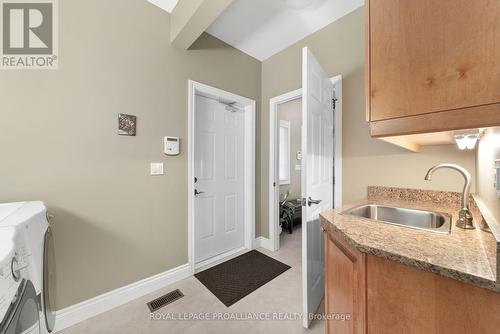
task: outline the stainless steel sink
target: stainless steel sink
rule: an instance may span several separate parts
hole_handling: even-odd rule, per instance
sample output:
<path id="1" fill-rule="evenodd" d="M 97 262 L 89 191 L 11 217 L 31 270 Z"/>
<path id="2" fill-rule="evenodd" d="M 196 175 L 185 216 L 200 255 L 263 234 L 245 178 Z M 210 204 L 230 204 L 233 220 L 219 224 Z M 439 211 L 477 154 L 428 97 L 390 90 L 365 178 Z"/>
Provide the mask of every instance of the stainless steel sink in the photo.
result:
<path id="1" fill-rule="evenodd" d="M 367 204 L 352 208 L 341 213 L 344 215 L 351 215 L 359 217 L 366 218 L 389 224 L 405 227 L 423 230 L 439 233 L 449 233 L 451 228 L 451 216 L 446 214 L 436 212 L 403 208 L 385 205 Z"/>

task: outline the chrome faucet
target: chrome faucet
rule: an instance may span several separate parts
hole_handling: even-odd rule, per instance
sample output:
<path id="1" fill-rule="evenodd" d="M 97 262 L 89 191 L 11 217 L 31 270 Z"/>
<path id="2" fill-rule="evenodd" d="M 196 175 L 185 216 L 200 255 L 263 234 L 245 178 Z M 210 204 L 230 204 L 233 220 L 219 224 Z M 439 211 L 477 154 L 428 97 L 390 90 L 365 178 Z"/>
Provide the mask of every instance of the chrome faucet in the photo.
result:
<path id="1" fill-rule="evenodd" d="M 461 205 L 461 209 L 459 213 L 459 217 L 456 223 L 456 226 L 463 229 L 474 229 L 473 218 L 470 212 L 469 207 L 469 198 L 471 183 L 471 175 L 467 170 L 460 166 L 453 164 L 441 164 L 430 168 L 425 177 L 426 181 L 432 181 L 432 174 L 437 170 L 443 168 L 447 168 L 452 169 L 457 171 L 464 177 L 465 181 L 462 196 Z"/>

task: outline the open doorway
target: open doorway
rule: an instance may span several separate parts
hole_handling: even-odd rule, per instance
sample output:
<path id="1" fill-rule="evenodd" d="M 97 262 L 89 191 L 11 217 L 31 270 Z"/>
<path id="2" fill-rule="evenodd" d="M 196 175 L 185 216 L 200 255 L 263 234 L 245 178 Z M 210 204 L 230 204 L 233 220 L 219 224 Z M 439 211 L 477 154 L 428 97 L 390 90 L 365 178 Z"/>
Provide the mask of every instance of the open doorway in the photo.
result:
<path id="1" fill-rule="evenodd" d="M 277 105 L 278 129 L 278 167 L 279 215 L 279 223 L 278 227 L 279 235 L 279 245 L 289 242 L 293 242 L 296 236 L 289 236 L 295 232 L 300 236 L 300 229 L 302 221 L 301 179 L 302 139 L 302 98 L 301 97 Z"/>
<path id="2" fill-rule="evenodd" d="M 302 159 L 302 150 L 297 148 L 302 146 L 302 140 L 297 141 L 292 134 L 297 132 L 302 133 L 302 89 L 297 89 L 270 99 L 270 110 L 269 183 L 269 248 L 275 251 L 280 248 L 280 242 L 286 239 L 291 239 L 286 234 L 300 233 L 300 219 L 302 215 L 302 205 L 301 191 L 302 181 L 301 177 Z M 334 156 L 334 207 L 340 206 L 342 201 L 342 76 L 338 75 L 330 79 L 334 86 L 335 107 L 334 114 L 335 123 L 334 142 L 335 151 Z M 296 208 L 300 206 L 300 209 L 293 210 L 293 220 L 290 233 L 289 224 L 282 224 L 282 208 L 285 202 L 290 202 Z M 290 148 L 284 145 L 285 153 L 280 151 L 280 141 L 286 144 L 288 135 L 285 129 L 290 125 Z M 284 171 L 289 170 L 289 180 L 284 172 L 280 177 L 280 168 Z M 300 116 L 296 119 L 297 109 Z"/>

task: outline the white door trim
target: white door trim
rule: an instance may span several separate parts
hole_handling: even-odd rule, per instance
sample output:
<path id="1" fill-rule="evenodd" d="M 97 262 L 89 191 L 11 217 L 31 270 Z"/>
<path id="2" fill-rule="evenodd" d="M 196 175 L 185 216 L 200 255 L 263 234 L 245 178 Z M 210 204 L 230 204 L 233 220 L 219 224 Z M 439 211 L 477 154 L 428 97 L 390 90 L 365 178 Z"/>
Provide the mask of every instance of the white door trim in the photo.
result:
<path id="1" fill-rule="evenodd" d="M 269 225 L 269 238 L 271 250 L 275 251 L 279 249 L 279 231 L 278 227 L 279 219 L 279 183 L 278 147 L 279 141 L 278 137 L 279 133 L 278 128 L 279 123 L 278 118 L 278 105 L 295 100 L 302 97 L 302 89 L 298 89 L 270 99 L 270 104 L 269 108 L 270 112 L 270 125 L 269 148 Z"/>
<path id="2" fill-rule="evenodd" d="M 190 80 L 188 82 L 188 263 L 192 274 L 200 270 L 209 268 L 209 267 L 235 256 L 235 251 L 234 249 L 226 253 L 205 261 L 199 264 L 195 264 L 194 253 L 195 246 L 194 219 L 194 140 L 195 97 L 197 93 L 208 96 L 234 101 L 244 105 L 245 129 L 244 143 L 245 147 L 244 160 L 244 247 L 247 251 L 253 249 L 255 234 L 255 144 L 256 118 L 256 101 L 251 99 L 194 81 Z M 240 249 L 236 254 L 240 253 Z"/>
<path id="3" fill-rule="evenodd" d="M 270 113 L 269 159 L 269 186 L 268 190 L 269 196 L 269 237 L 271 250 L 275 251 L 279 249 L 279 186 L 278 153 L 277 144 L 278 146 L 278 105 L 301 98 L 302 98 L 302 89 L 299 89 L 271 98 L 269 107 Z M 335 179 L 334 190 L 334 204 L 336 208 L 342 206 L 342 75 L 337 75 L 330 79 L 335 86 L 335 92 L 337 100 L 336 105 L 334 142 L 335 148 L 335 154 L 334 158 L 335 168 L 334 175 Z"/>
<path id="4" fill-rule="evenodd" d="M 342 148 L 343 126 L 343 120 L 342 116 L 343 110 L 342 79 L 342 75 L 338 75 L 331 78 L 330 79 L 334 85 L 335 89 L 336 107 L 336 111 L 334 117 L 334 145 L 335 149 L 334 160 L 334 164 L 335 168 L 334 173 L 334 207 L 338 208 L 342 206 L 342 182 L 343 178 L 342 163 Z"/>

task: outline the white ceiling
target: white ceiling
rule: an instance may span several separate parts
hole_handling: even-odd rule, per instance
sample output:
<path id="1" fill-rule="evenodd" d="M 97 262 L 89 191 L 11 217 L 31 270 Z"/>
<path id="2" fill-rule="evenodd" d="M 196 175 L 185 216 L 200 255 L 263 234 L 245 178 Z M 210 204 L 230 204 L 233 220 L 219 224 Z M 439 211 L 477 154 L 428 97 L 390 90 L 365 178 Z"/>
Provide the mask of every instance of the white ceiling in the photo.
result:
<path id="1" fill-rule="evenodd" d="M 172 12 L 176 5 L 178 1 L 179 0 L 146 0 L 149 2 L 157 6 L 170 13 Z"/>
<path id="2" fill-rule="evenodd" d="M 298 41 L 317 31 L 343 16 L 364 5 L 364 0 L 235 0 L 209 28 L 207 32 L 240 50 L 262 61 L 283 50 Z"/>

